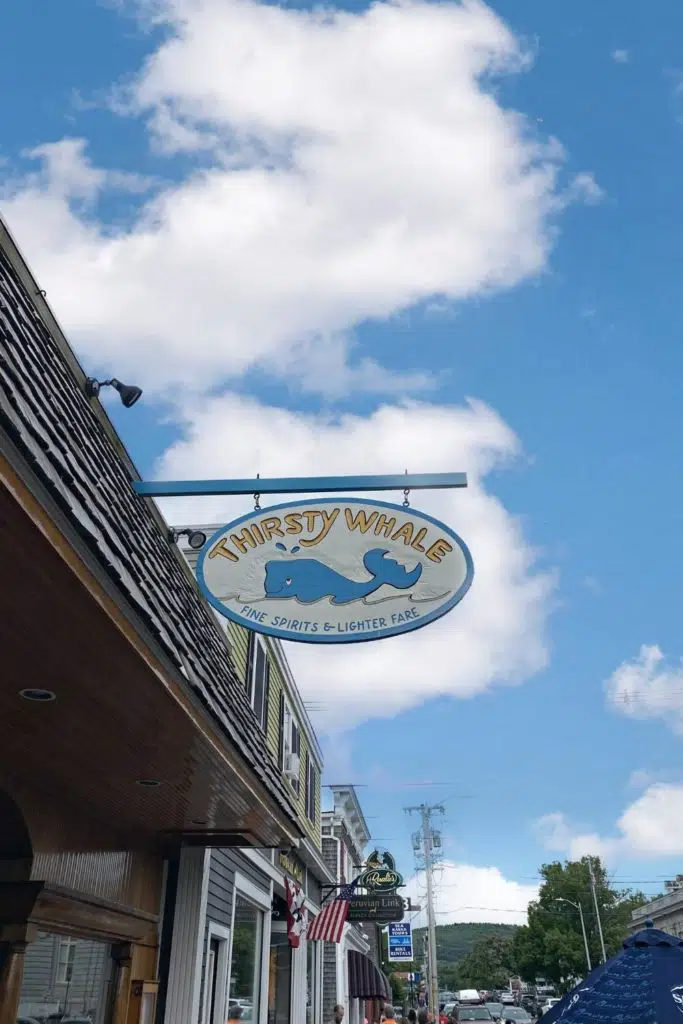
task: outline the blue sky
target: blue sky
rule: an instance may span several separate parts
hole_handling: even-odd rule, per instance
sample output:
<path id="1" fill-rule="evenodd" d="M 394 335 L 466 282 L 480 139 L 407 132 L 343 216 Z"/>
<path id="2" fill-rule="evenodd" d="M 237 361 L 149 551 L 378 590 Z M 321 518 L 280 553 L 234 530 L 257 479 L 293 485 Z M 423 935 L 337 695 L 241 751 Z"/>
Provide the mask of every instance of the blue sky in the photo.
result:
<path id="1" fill-rule="evenodd" d="M 357 781 L 373 832 L 395 851 L 406 875 L 412 865 L 404 804 L 446 799 L 445 855 L 456 864 L 500 870 L 500 885 L 484 875 L 443 873 L 443 919 L 492 916 L 460 910 L 470 881 L 488 907 L 517 911 L 534 880 L 542 860 L 591 848 L 606 854 L 615 876 L 653 893 L 682 866 L 683 836 L 681 582 L 680 380 L 683 373 L 680 185 L 683 161 L 683 7 L 666 0 L 654 12 L 640 3 L 503 0 L 488 8 L 409 4 L 388 18 L 351 3 L 324 33 L 302 4 L 267 8 L 255 2 L 158 3 L 161 22 L 143 23 L 137 6 L 72 1 L 68 13 L 28 0 L 6 12 L 0 51 L 1 209 L 86 366 L 142 382 L 146 398 L 129 412 L 113 404 L 110 412 L 143 475 L 304 470 L 328 460 L 347 472 L 375 465 L 363 437 L 377 439 L 377 469 L 469 469 L 478 493 L 434 508 L 493 562 L 440 633 L 432 626 L 399 659 L 375 649 L 376 679 L 365 656 L 328 652 L 291 652 L 306 698 L 324 702 L 328 781 Z M 233 512 L 185 502 L 165 514 L 184 521 Z M 500 570 L 512 544 L 525 565 Z M 397 413 L 386 432 L 377 410 L 389 406 Z M 665 659 L 640 654 L 642 645 L 658 646 Z M 466 411 L 468 398 L 485 404 L 489 413 Z M 486 678 L 487 650 L 497 651 Z"/>

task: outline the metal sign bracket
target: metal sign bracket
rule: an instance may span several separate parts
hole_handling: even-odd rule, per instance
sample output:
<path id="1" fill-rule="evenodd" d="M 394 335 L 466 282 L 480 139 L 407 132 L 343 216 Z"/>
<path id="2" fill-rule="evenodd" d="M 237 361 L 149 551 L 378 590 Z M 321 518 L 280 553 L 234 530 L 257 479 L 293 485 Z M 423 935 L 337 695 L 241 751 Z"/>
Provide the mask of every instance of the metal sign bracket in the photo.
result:
<path id="1" fill-rule="evenodd" d="M 163 481 L 134 481 L 133 488 L 140 497 L 175 497 L 225 495 L 303 494 L 312 493 L 401 491 L 467 488 L 467 473 L 405 474 L 322 477 L 308 477 Z"/>

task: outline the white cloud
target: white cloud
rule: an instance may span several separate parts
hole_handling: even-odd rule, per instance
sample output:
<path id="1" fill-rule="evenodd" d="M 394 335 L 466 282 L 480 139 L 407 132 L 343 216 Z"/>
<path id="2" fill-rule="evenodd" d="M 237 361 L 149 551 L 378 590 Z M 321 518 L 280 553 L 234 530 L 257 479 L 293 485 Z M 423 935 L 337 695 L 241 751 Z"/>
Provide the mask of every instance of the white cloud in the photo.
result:
<path id="1" fill-rule="evenodd" d="M 333 475 L 366 473 L 464 471 L 470 476 L 468 490 L 413 493 L 412 502 L 454 526 L 471 548 L 476 576 L 469 594 L 453 612 L 423 630 L 374 643 L 325 648 L 324 655 L 312 645 L 288 644 L 288 654 L 304 699 L 313 702 L 312 715 L 322 731 L 344 730 L 370 717 L 389 717 L 436 696 L 470 697 L 495 685 L 520 683 L 546 665 L 548 656 L 543 628 L 551 606 L 554 577 L 535 568 L 535 554 L 525 541 L 519 524 L 485 488 L 486 473 L 512 459 L 520 448 L 516 437 L 496 413 L 477 401 L 463 407 L 442 407 L 417 403 L 386 405 L 367 416 L 305 415 L 271 407 L 232 394 L 185 405 L 186 439 L 172 446 L 156 469 L 162 478 L 306 475 L 323 471 Z M 172 499 L 163 506 L 176 523 L 222 522 L 244 512 L 249 502 L 214 497 L 210 499 Z M 402 495 L 382 497 L 400 501 Z"/>
<path id="2" fill-rule="evenodd" d="M 618 828 L 623 835 L 625 844 L 635 853 L 644 856 L 683 855 L 683 785 L 658 783 L 648 788 L 624 813 L 618 822 Z"/>
<path id="3" fill-rule="evenodd" d="M 609 860 L 613 852 L 613 841 L 603 839 L 596 833 L 584 832 L 569 823 L 564 814 L 556 811 L 543 816 L 534 823 L 534 830 L 539 841 L 544 848 L 555 853 L 561 854 L 572 859 L 580 859 L 586 855 L 597 855 Z"/>
<path id="4" fill-rule="evenodd" d="M 3 211 L 72 340 L 89 361 L 133 377 L 148 389 L 176 385 L 206 386 L 256 367 L 295 378 L 314 389 L 335 379 L 337 387 L 393 392 L 430 385 L 428 374 L 391 377 L 370 359 L 348 370 L 354 354 L 346 332 L 367 319 L 384 318 L 429 298 L 451 302 L 512 285 L 544 269 L 557 214 L 568 201 L 595 201 L 601 193 L 590 174 L 579 174 L 564 192 L 556 186 L 563 150 L 538 140 L 536 125 L 502 106 L 488 82 L 529 66 L 517 39 L 490 9 L 474 0 L 463 3 L 377 3 L 359 12 L 299 9 L 245 0 L 156 0 L 142 8 L 165 27 L 164 40 L 117 99 L 119 111 L 147 119 L 150 131 L 165 152 L 184 150 L 200 154 L 204 166 L 176 184 L 159 184 L 123 227 L 98 224 L 95 202 L 106 188 L 134 188 L 134 179 L 88 164 L 83 140 L 65 140 L 33 150 L 43 169 L 22 181 L 5 182 Z M 316 374 L 301 374 L 311 357 L 318 360 Z"/>
<path id="5" fill-rule="evenodd" d="M 662 718 L 676 733 L 683 733 L 683 662 L 679 661 L 669 668 L 665 667 L 665 657 L 658 645 L 642 645 L 638 654 L 634 659 L 621 663 L 606 683 L 607 700 L 609 705 L 624 715 L 640 719 Z"/>
<path id="6" fill-rule="evenodd" d="M 630 62 L 630 52 L 628 49 L 619 48 L 612 50 L 611 56 L 614 62 L 619 63 L 625 64 Z"/>
<path id="7" fill-rule="evenodd" d="M 628 788 L 638 790 L 644 790 L 656 782 L 663 782 L 672 781 L 672 777 L 673 773 L 669 771 L 653 771 L 646 769 L 633 770 L 628 781 Z"/>
<path id="8" fill-rule="evenodd" d="M 571 859 L 578 859 L 586 855 L 598 855 L 608 862 L 613 862 L 620 857 L 635 859 L 646 859 L 672 855 L 683 855 L 683 784 L 659 782 L 648 786 L 644 793 L 628 806 L 616 823 L 615 833 L 611 836 L 603 837 L 594 832 L 585 832 L 570 823 L 563 814 L 557 812 L 546 815 L 535 823 L 537 835 L 544 848 L 567 856 Z"/>
<path id="9" fill-rule="evenodd" d="M 438 908 L 437 924 L 447 924 L 457 922 L 482 922 L 505 923 L 520 925 L 526 924 L 528 903 L 538 896 L 538 886 L 522 884 L 505 878 L 497 867 L 481 867 L 445 860 L 437 867 L 435 888 Z M 426 883 L 424 873 L 420 872 L 407 881 L 405 894 L 415 902 L 425 907 Z M 413 927 L 423 927 L 426 923 L 426 908 L 413 918 Z"/>
<path id="10" fill-rule="evenodd" d="M 565 201 L 570 203 L 577 202 L 583 202 L 590 205 L 596 204 L 602 201 L 605 197 L 605 192 L 597 182 L 593 174 L 589 172 L 582 172 L 575 175 L 568 187 L 565 193 Z"/>

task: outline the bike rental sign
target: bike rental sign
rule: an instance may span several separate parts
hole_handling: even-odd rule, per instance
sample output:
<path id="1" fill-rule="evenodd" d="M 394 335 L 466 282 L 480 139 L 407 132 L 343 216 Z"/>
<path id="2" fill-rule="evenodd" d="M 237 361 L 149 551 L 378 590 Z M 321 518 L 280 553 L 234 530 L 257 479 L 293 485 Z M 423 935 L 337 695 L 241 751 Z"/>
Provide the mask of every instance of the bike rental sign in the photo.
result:
<path id="1" fill-rule="evenodd" d="M 247 628 L 282 639 L 314 643 L 350 643 L 384 638 L 420 628 L 449 612 L 466 594 L 473 579 L 473 562 L 466 544 L 452 529 L 432 517 L 413 508 L 374 500 L 336 497 L 294 501 L 254 511 L 219 529 L 204 546 L 197 567 L 197 578 L 204 595 L 222 615 Z"/>

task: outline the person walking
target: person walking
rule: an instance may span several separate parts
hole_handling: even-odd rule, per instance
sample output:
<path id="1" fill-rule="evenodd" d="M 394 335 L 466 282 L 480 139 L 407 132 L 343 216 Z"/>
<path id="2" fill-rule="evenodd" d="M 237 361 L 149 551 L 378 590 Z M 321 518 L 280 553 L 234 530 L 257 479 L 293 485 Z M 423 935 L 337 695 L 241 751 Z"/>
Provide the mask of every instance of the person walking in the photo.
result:
<path id="1" fill-rule="evenodd" d="M 333 1018 L 334 1024 L 342 1024 L 344 1018 L 345 1012 L 345 1007 L 341 1004 L 336 1004 L 333 1011 Z"/>
<path id="2" fill-rule="evenodd" d="M 387 1024 L 396 1024 L 396 1016 L 394 1007 L 390 1004 L 386 1004 L 384 1008 L 384 1018 Z"/>

